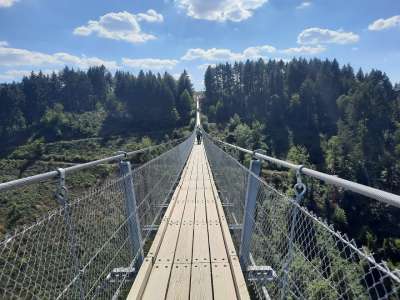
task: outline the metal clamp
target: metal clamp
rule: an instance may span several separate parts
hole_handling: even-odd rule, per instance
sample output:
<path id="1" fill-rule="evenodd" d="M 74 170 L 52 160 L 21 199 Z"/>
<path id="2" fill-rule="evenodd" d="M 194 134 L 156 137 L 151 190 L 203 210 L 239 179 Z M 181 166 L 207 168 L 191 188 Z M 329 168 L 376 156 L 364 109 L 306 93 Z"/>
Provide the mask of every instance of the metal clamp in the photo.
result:
<path id="1" fill-rule="evenodd" d="M 66 204 L 67 200 L 67 193 L 68 191 L 65 182 L 65 169 L 61 168 L 58 168 L 57 171 L 59 175 L 59 182 L 58 187 L 56 193 L 56 198 L 59 204 L 63 206 Z"/>
<path id="2" fill-rule="evenodd" d="M 120 159 L 122 160 L 120 161 L 125 160 L 128 158 L 128 153 L 125 151 L 124 151 L 120 150 L 122 151 L 117 151 L 116 154 L 118 155 L 122 155 L 120 154 L 124 155 L 123 159 Z"/>
<path id="3" fill-rule="evenodd" d="M 258 159 L 256 155 L 257 154 L 266 155 L 266 151 L 263 149 L 255 149 L 257 150 L 253 150 L 252 153 L 252 158 L 254 159 Z"/>

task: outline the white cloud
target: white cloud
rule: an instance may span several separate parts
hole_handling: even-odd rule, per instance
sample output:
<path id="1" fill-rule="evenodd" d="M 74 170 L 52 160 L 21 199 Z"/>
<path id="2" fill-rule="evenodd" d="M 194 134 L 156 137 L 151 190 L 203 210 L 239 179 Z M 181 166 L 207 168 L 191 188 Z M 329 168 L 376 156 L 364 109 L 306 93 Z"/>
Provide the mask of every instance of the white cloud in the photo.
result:
<path id="1" fill-rule="evenodd" d="M 6 41 L 0 41 L 0 47 L 5 47 L 9 46 L 8 42 Z"/>
<path id="2" fill-rule="evenodd" d="M 297 9 L 304 9 L 309 7 L 313 4 L 312 3 L 311 1 L 305 1 L 303 2 L 299 5 L 295 8 Z"/>
<path id="3" fill-rule="evenodd" d="M 352 32 L 345 32 L 341 30 L 337 31 L 326 29 L 317 28 L 309 28 L 302 31 L 299 35 L 297 41 L 299 44 L 306 45 L 311 45 L 330 44 L 328 43 L 337 44 L 350 44 L 358 42 L 360 38 L 358 35 Z"/>
<path id="4" fill-rule="evenodd" d="M 123 58 L 121 63 L 125 66 L 132 68 L 139 69 L 158 69 L 156 70 L 165 69 L 171 69 L 175 67 L 178 63 L 179 62 L 178 60 L 170 59 L 157 59 L 153 58 L 135 59 Z"/>
<path id="5" fill-rule="evenodd" d="M 20 0 L 0 0 L 0 8 L 5 7 L 10 7 L 14 5 L 15 3 L 19 1 Z"/>
<path id="6" fill-rule="evenodd" d="M 164 17 L 153 10 L 149 10 L 145 13 L 140 13 L 136 15 L 130 13 L 126 11 L 116 13 L 112 12 L 101 16 L 98 21 L 89 20 L 87 25 L 75 28 L 74 35 L 87 36 L 92 34 L 96 34 L 100 37 L 109 39 L 125 41 L 131 43 L 142 43 L 147 41 L 157 39 L 154 35 L 145 33 L 143 32 L 139 23 L 142 21 L 151 22 L 162 22 Z"/>
<path id="7" fill-rule="evenodd" d="M 276 48 L 272 46 L 268 45 L 264 45 L 262 46 L 250 47 L 244 50 L 243 53 L 244 58 L 249 59 L 255 59 L 265 57 L 270 54 L 276 52 Z"/>
<path id="8" fill-rule="evenodd" d="M 23 49 L 3 47 L 0 47 L 0 66 L 16 66 L 33 65 L 35 66 L 47 64 L 53 64 L 57 62 L 54 57 L 50 55 L 43 53 L 31 51 Z"/>
<path id="9" fill-rule="evenodd" d="M 198 59 L 210 61 L 229 61 L 250 59 L 265 58 L 269 54 L 276 52 L 276 48 L 267 44 L 262 46 L 250 47 L 245 49 L 242 53 L 238 53 L 234 52 L 229 49 L 219 48 L 203 49 L 199 48 L 195 48 L 189 49 L 186 53 L 181 59 L 184 60 L 194 60 Z"/>
<path id="10" fill-rule="evenodd" d="M 143 21 L 141 20 L 148 22 L 159 22 L 159 23 L 164 21 L 164 19 L 162 15 L 158 13 L 154 10 L 152 9 L 150 9 L 146 12 L 148 13 L 140 13 L 136 15 L 138 21 Z"/>
<path id="11" fill-rule="evenodd" d="M 114 61 L 109 61 L 101 59 L 97 57 L 90 57 L 82 56 L 80 57 L 76 56 L 66 53 L 56 53 L 52 55 L 62 64 L 65 65 L 70 65 L 85 69 L 90 67 L 91 66 L 98 66 L 103 65 L 107 68 L 111 70 L 115 70 L 118 66 L 116 62 Z"/>
<path id="12" fill-rule="evenodd" d="M 192 18 L 199 19 L 222 22 L 227 21 L 239 22 L 247 19 L 251 17 L 256 9 L 260 8 L 263 5 L 269 1 L 267 0 L 194 0 L 175 0 L 181 8 L 185 10 L 186 14 Z"/>
<path id="13" fill-rule="evenodd" d="M 114 69 L 117 68 L 117 62 L 104 60 L 96 57 L 76 56 L 66 53 L 59 52 L 61 53 L 50 54 L 23 49 L 7 47 L 3 45 L 0 45 L 0 66 L 5 67 L 28 66 L 34 67 L 43 66 L 62 66 L 67 65 L 82 68 L 86 68 L 97 65 L 103 65 L 110 69 Z"/>
<path id="14" fill-rule="evenodd" d="M 326 47 L 324 47 L 319 45 L 314 47 L 306 46 L 297 47 L 289 48 L 285 49 L 281 51 L 282 53 L 290 55 L 301 55 L 299 54 L 308 55 L 313 55 L 321 53 L 325 51 L 326 51 Z"/>
<path id="15" fill-rule="evenodd" d="M 256 60 L 260 58 L 280 60 L 281 58 L 277 56 L 277 54 L 294 55 L 316 55 L 328 50 L 325 46 L 321 45 L 309 46 L 303 46 L 284 49 L 276 49 L 275 47 L 268 45 L 261 46 L 249 47 L 242 52 L 234 52 L 229 49 L 219 48 L 203 49 L 199 48 L 189 49 L 181 59 L 189 61 L 194 60 L 213 61 L 217 62 L 232 61 L 241 61 L 249 59 Z M 205 70 L 210 65 L 208 62 L 197 66 L 198 69 Z M 287 59 L 281 59 L 285 61 Z"/>
<path id="16" fill-rule="evenodd" d="M 371 24 L 368 27 L 369 30 L 374 31 L 379 31 L 395 27 L 399 27 L 400 29 L 400 15 L 398 15 L 385 19 L 382 18 L 375 21 Z"/>
<path id="17" fill-rule="evenodd" d="M 171 59 L 163 59 L 151 58 L 137 59 L 123 58 L 119 64 L 115 61 L 104 60 L 98 57 L 76 56 L 68 53 L 62 52 L 51 54 L 15 48 L 6 47 L 7 43 L 2 43 L 0 46 L 0 67 L 13 68 L 0 75 L 0 80 L 11 81 L 16 79 L 20 79 L 24 75 L 28 74 L 32 71 L 20 70 L 18 68 L 27 67 L 31 70 L 49 70 L 50 74 L 54 70 L 59 70 L 65 66 L 75 67 L 82 69 L 86 69 L 93 66 L 103 65 L 110 70 L 115 70 L 119 68 L 124 69 L 124 68 L 147 69 L 161 70 L 172 69 L 179 63 L 179 60 Z"/>
<path id="18" fill-rule="evenodd" d="M 242 54 L 233 52 L 229 49 L 220 49 L 216 48 L 206 49 L 197 48 L 194 48 L 187 50 L 186 54 L 180 59 L 185 60 L 192 60 L 199 59 L 212 61 L 229 60 L 238 60 L 242 59 Z"/>

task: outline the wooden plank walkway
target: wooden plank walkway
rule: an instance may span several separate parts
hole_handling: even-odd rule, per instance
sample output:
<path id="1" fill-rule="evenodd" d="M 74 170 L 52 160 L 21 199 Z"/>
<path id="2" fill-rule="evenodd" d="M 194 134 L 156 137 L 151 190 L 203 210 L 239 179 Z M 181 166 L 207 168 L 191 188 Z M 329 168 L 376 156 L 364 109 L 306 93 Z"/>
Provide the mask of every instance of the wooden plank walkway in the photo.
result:
<path id="1" fill-rule="evenodd" d="M 194 145 L 179 182 L 150 249 L 135 280 L 127 299 L 222 299 L 250 299 L 238 259 L 224 214 L 223 208 L 219 199 L 203 145 Z"/>

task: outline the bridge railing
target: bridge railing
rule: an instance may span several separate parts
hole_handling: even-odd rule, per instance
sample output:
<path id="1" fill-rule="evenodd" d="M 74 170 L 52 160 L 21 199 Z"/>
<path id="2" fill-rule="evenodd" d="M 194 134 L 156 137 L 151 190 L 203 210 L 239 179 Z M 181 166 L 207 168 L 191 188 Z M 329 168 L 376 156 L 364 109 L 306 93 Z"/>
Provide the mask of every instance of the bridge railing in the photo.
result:
<path id="1" fill-rule="evenodd" d="M 246 271 L 248 284 L 259 298 L 284 299 L 400 299 L 400 272 L 389 269 L 385 263 L 380 263 L 362 249 L 358 248 L 355 242 L 339 232 L 299 204 L 305 188 L 300 184 L 294 198 L 288 196 L 273 187 L 241 164 L 221 148 L 225 145 L 204 133 L 204 142 L 207 155 L 232 233 L 237 252 L 242 255 L 247 253 L 249 257 L 241 257 L 242 268 Z M 249 210 L 248 201 L 254 202 L 254 208 Z M 259 270 L 258 275 L 252 275 L 251 270 Z M 249 193 L 250 182 L 253 190 Z M 249 236 L 244 237 L 246 230 Z"/>
<path id="2" fill-rule="evenodd" d="M 126 287 L 132 282 L 151 236 L 150 228 L 158 225 L 164 208 L 168 203 L 175 184 L 192 148 L 194 138 L 193 133 L 188 139 L 154 159 L 131 171 L 128 158 L 135 153 L 122 153 L 99 162 L 118 162 L 120 169 L 119 174 L 111 176 L 100 185 L 93 186 L 79 195 L 75 195 L 66 188 L 70 173 L 99 164 L 93 162 L 67 169 L 35 176 L 33 181 L 25 180 L 3 184 L 3 190 L 17 187 L 44 180 L 54 180 L 57 200 L 59 207 L 51 211 L 33 224 L 6 236 L 0 243 L 0 299 L 115 299 L 123 294 Z"/>

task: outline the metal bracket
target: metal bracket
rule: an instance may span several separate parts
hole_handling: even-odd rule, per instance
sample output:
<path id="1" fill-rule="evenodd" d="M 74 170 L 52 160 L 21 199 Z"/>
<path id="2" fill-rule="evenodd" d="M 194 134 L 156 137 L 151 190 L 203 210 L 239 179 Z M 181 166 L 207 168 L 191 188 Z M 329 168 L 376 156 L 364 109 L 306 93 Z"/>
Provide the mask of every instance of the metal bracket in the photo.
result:
<path id="1" fill-rule="evenodd" d="M 133 278 L 136 272 L 136 268 L 132 266 L 128 266 L 130 267 L 121 267 L 115 268 L 106 276 L 106 280 L 113 283 L 114 282 L 120 282 L 121 279 L 128 279 Z"/>
<path id="2" fill-rule="evenodd" d="M 250 281 L 255 282 L 259 282 L 263 283 L 267 281 L 273 281 L 277 276 L 274 270 L 269 266 L 261 266 L 251 265 L 253 266 L 248 266 L 246 271 L 247 273 L 247 279 Z"/>
<path id="3" fill-rule="evenodd" d="M 228 226 L 230 230 L 242 230 L 243 228 L 243 224 L 229 224 Z"/>
<path id="4" fill-rule="evenodd" d="M 157 231 L 159 229 L 159 225 L 145 225 L 144 227 L 143 225 L 143 230 L 146 231 Z"/>
<path id="5" fill-rule="evenodd" d="M 265 300 L 269 300 L 271 299 L 268 292 L 266 287 L 265 286 L 266 283 L 274 280 L 278 277 L 275 271 L 269 266 L 257 266 L 251 253 L 249 253 L 249 260 L 250 264 L 246 269 L 246 276 L 247 280 L 251 283 L 252 282 L 261 285 L 261 289 Z"/>

